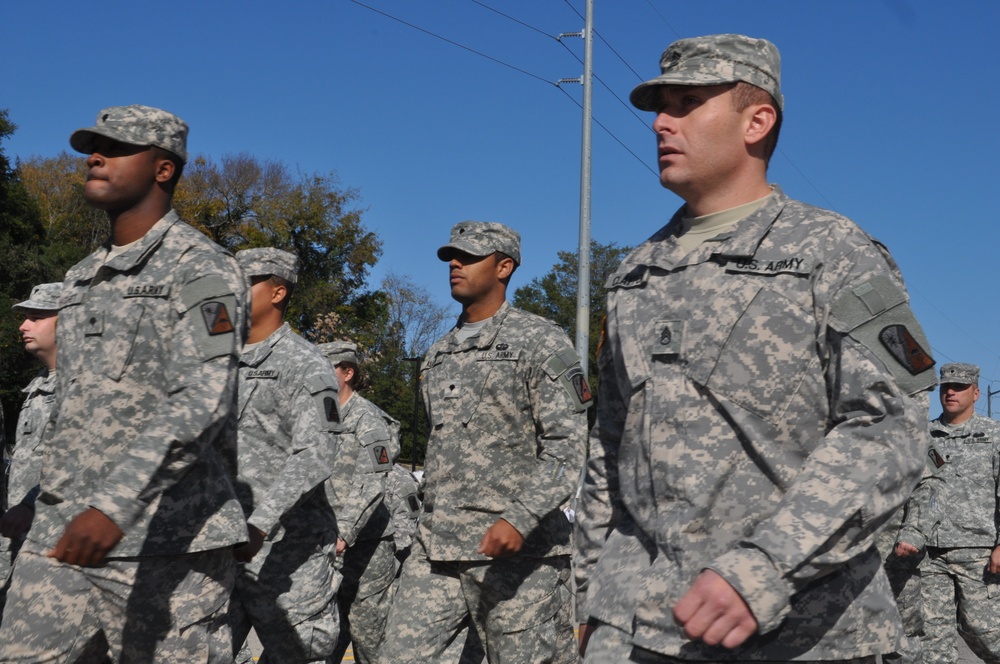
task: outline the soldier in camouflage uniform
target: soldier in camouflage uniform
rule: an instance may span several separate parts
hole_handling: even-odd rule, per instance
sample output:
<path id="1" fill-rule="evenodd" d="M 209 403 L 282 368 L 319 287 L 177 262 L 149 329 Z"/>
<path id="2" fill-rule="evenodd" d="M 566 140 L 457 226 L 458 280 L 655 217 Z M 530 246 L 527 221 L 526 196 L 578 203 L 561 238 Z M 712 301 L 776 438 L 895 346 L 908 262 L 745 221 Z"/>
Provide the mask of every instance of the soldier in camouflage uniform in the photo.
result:
<path id="1" fill-rule="evenodd" d="M 940 384 L 941 416 L 930 423 L 930 447 L 927 457 L 929 472 L 910 498 L 895 553 L 902 557 L 915 557 L 927 552 L 920 567 L 924 620 L 923 661 L 933 664 L 954 663 L 957 659 L 956 634 L 960 633 L 973 652 L 986 662 L 1000 662 L 1000 480 L 1000 422 L 975 414 L 975 403 L 980 394 L 978 386 L 979 368 L 971 364 L 953 363 L 942 366 Z"/>
<path id="2" fill-rule="evenodd" d="M 344 434 L 327 490 L 337 518 L 338 535 L 337 548 L 343 581 L 338 596 L 342 620 L 340 640 L 330 663 L 340 662 L 348 646 L 352 644 L 355 661 L 365 663 L 377 662 L 391 600 L 391 591 L 397 568 L 394 552 L 391 515 L 384 501 L 387 475 L 399 453 L 399 423 L 357 392 L 368 385 L 359 363 L 356 344 L 344 341 L 335 341 L 318 346 L 335 370 L 340 390 L 339 397 Z"/>
<path id="3" fill-rule="evenodd" d="M 264 648 L 261 661 L 284 664 L 320 660 L 332 653 L 340 628 L 335 594 L 341 577 L 334 568 L 336 521 L 322 486 L 329 476 L 339 443 L 340 420 L 336 380 L 326 360 L 312 344 L 293 332 L 283 318 L 297 279 L 297 258 L 293 254 L 269 247 L 239 251 L 236 257 L 251 283 L 252 306 L 250 335 L 239 365 L 239 478 L 236 489 L 246 515 L 251 542 L 234 553 L 241 563 L 229 611 L 235 650 L 242 645 L 252 625 Z"/>
<path id="4" fill-rule="evenodd" d="M 88 155 L 84 196 L 90 204 L 109 213 L 111 236 L 102 247 L 69 270 L 64 280 L 57 333 L 59 351 L 55 411 L 42 437 L 43 457 L 35 519 L 17 559 L 0 636 L 0 660 L 5 662 L 92 661 L 83 651 L 109 649 L 114 661 L 141 662 L 181 661 L 231 662 L 231 643 L 225 608 L 236 575 L 231 547 L 247 540 L 246 523 L 234 492 L 237 361 L 246 330 L 245 282 L 233 257 L 179 219 L 170 204 L 186 158 L 187 125 L 175 115 L 143 105 L 102 109 L 94 126 L 72 133 L 71 147 Z"/>
<path id="5" fill-rule="evenodd" d="M 463 305 L 458 325 L 429 349 L 421 366 L 421 387 L 430 427 L 424 478 L 424 501 L 412 554 L 407 558 L 389 620 L 383 662 L 437 662 L 462 627 L 470 623 L 482 639 L 490 662 L 574 662 L 572 626 L 559 619 L 568 603 L 570 525 L 560 507 L 574 492 L 585 452 L 586 410 L 591 398 L 577 355 L 563 331 L 550 321 L 511 307 L 506 300 L 507 283 L 520 260 L 520 235 L 503 224 L 466 221 L 452 227 L 450 242 L 438 250 L 438 257 L 449 264 L 452 297 Z"/>
<path id="6" fill-rule="evenodd" d="M 638 109 L 654 111 L 661 184 L 686 202 L 669 223 L 631 253 L 609 279 L 606 330 L 599 355 L 600 387 L 597 418 L 577 518 L 577 565 L 585 662 L 772 661 L 847 660 L 870 662 L 898 647 L 899 617 L 873 540 L 918 481 L 928 436 L 923 421 L 934 374 L 926 340 L 910 310 L 901 277 L 888 252 L 845 217 L 792 200 L 766 180 L 767 161 L 775 147 L 783 100 L 779 87 L 779 54 L 772 43 L 739 35 L 716 35 L 674 42 L 661 57 L 661 75 L 636 87 L 630 98 Z"/>
<path id="7" fill-rule="evenodd" d="M 33 519 L 42 457 L 40 446 L 41 436 L 55 403 L 56 349 L 55 333 L 62 283 L 50 283 L 34 286 L 28 300 L 14 305 L 13 309 L 23 314 L 24 320 L 20 327 L 26 350 L 42 362 L 42 369 L 23 391 L 26 395 L 18 419 L 15 443 L 8 472 L 6 504 L 10 506 L 0 519 L 0 534 L 5 538 L 0 545 L 0 580 L 5 586 L 0 592 L 0 614 L 6 597 L 6 585 L 13 562 Z"/>

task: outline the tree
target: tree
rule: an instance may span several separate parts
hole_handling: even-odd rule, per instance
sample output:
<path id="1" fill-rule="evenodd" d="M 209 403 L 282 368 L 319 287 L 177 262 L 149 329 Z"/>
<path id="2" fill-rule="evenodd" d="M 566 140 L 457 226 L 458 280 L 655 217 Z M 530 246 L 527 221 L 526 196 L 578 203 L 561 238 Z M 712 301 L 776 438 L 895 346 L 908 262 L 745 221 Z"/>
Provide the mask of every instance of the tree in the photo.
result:
<path id="1" fill-rule="evenodd" d="M 578 287 L 578 258 L 576 252 L 562 251 L 558 253 L 559 261 L 549 272 L 516 290 L 513 301 L 514 305 L 553 320 L 565 330 L 572 340 L 576 337 L 576 302 Z M 597 379 L 596 355 L 602 332 L 606 309 L 605 282 L 632 248 L 619 246 L 615 243 L 604 244 L 591 240 L 590 306 L 588 364 L 590 385 L 596 395 Z"/>
<path id="2" fill-rule="evenodd" d="M 18 330 L 21 318 L 11 310 L 11 305 L 26 299 L 35 284 L 60 280 L 65 269 L 46 250 L 46 232 L 37 206 L 1 147 L 0 150 L 0 398 L 2 402 L 6 437 L 8 441 L 13 442 L 16 421 L 23 398 L 20 391 L 40 368 L 34 358 L 24 351 Z M 0 143 L 14 133 L 16 126 L 9 118 L 8 110 L 0 109 Z"/>
<path id="3" fill-rule="evenodd" d="M 385 304 L 378 296 L 365 290 L 369 270 L 376 262 L 381 252 L 381 242 L 376 234 L 365 229 L 361 220 L 363 211 L 354 207 L 358 199 L 357 190 L 341 188 L 335 173 L 292 176 L 283 164 L 243 154 L 222 156 L 219 164 L 201 155 L 188 164 L 175 196 L 174 205 L 181 217 L 203 231 L 216 242 L 233 251 L 251 247 L 272 246 L 294 252 L 299 258 L 299 279 L 286 318 L 304 336 L 316 342 L 316 330 L 326 316 L 335 315 L 339 324 L 359 332 L 378 319 Z"/>
<path id="4" fill-rule="evenodd" d="M 383 279 L 380 289 L 388 295 L 390 325 L 400 328 L 403 334 L 405 351 L 409 356 L 416 357 L 424 354 L 431 344 L 444 334 L 448 325 L 454 317 L 446 307 L 433 302 L 428 291 L 417 285 L 408 277 L 389 271 Z"/>
<path id="5" fill-rule="evenodd" d="M 96 249 L 108 236 L 110 228 L 106 214 L 86 203 L 83 194 L 87 171 L 86 160 L 79 155 L 63 151 L 54 158 L 32 157 L 19 163 L 18 172 L 26 188 L 38 206 L 46 233 L 47 243 L 54 248 L 58 246 L 71 254 L 63 262 L 70 266 Z"/>

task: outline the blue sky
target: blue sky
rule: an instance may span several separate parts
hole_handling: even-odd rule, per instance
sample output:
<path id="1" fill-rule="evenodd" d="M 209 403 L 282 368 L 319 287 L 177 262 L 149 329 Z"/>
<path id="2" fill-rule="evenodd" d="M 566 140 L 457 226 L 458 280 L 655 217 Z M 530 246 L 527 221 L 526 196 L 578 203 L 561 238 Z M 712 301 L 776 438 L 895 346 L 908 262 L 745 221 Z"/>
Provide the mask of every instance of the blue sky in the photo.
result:
<path id="1" fill-rule="evenodd" d="M 91 122 L 104 105 L 140 103 L 171 109 L 191 124 L 189 151 L 215 157 L 242 152 L 283 162 L 306 173 L 337 171 L 343 185 L 360 190 L 366 225 L 380 235 L 385 245 L 372 285 L 388 270 L 407 275 L 443 304 L 449 304 L 446 267 L 434 257 L 453 223 L 465 219 L 504 221 L 522 232 L 524 263 L 511 284 L 517 288 L 552 268 L 558 251 L 577 249 L 581 130 L 580 85 L 552 83 L 581 75 L 582 39 L 553 37 L 582 29 L 583 0 L 363 0 L 381 14 L 349 0 L 264 2 L 220 0 L 79 3 L 40 1 L 2 3 L 0 104 L 20 128 L 4 146 L 9 156 L 53 156 L 68 147 L 68 135 Z M 987 380 L 1000 381 L 1000 343 L 997 339 L 995 183 L 1000 137 L 996 127 L 1000 94 L 995 29 L 1000 22 L 1000 3 L 989 1 L 871 0 L 738 2 L 734 1 L 595 0 L 594 116 L 593 146 L 593 239 L 634 246 L 666 222 L 681 201 L 657 185 L 651 116 L 623 105 L 633 85 L 655 74 L 660 52 L 677 37 L 737 31 L 775 41 L 782 53 L 785 123 L 769 177 L 794 197 L 846 214 L 890 247 L 906 278 L 915 309 L 939 362 L 970 361 L 982 366 L 980 410 L 985 412 Z"/>

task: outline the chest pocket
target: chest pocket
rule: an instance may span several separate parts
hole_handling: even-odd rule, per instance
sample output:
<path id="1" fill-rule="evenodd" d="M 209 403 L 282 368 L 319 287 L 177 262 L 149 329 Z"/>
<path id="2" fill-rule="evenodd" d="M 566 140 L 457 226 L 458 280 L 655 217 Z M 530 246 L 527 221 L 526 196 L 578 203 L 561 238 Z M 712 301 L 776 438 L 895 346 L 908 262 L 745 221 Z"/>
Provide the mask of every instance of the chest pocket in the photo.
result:
<path id="1" fill-rule="evenodd" d="M 129 301 L 115 311 L 108 311 L 85 303 L 81 312 L 84 335 L 88 343 L 99 342 L 103 351 L 97 355 L 96 363 L 101 371 L 108 377 L 116 381 L 121 379 L 126 369 L 132 361 L 139 328 L 145 311 L 143 305 Z"/>
<path id="2" fill-rule="evenodd" d="M 792 397 L 799 388 L 811 365 L 819 362 L 814 353 L 816 329 L 813 317 L 796 304 L 773 290 L 761 288 L 749 303 L 732 328 L 717 360 L 707 383 L 712 390 L 768 421 L 779 423 Z"/>
<path id="3" fill-rule="evenodd" d="M 253 394 L 257 390 L 259 383 L 259 379 L 248 380 L 240 381 L 239 387 L 238 404 L 238 419 L 242 419 L 246 407 L 249 403 Z"/>

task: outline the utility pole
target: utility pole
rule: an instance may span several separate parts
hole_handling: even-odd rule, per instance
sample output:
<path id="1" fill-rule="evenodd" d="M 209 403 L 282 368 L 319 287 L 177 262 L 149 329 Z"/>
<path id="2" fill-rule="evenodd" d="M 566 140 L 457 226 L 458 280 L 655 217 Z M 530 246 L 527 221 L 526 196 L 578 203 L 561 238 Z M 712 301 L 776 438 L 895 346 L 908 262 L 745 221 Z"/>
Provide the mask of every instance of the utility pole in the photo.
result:
<path id="1" fill-rule="evenodd" d="M 583 85 L 580 198 L 579 223 L 578 276 L 577 310 L 576 319 L 576 350 L 580 357 L 584 376 L 588 376 L 589 348 L 590 294 L 590 274 L 591 202 L 592 77 L 593 65 L 592 58 L 593 42 L 593 0 L 586 0 L 585 26 L 582 33 L 563 33 L 558 38 L 582 36 L 584 40 L 584 73 L 579 79 L 561 79 L 558 83 L 577 82 Z"/>
<path id="2" fill-rule="evenodd" d="M 987 393 L 988 397 L 987 399 L 988 417 L 992 418 L 991 403 L 992 405 L 992 397 L 1000 392 L 1000 390 L 991 390 L 988 384 L 987 389 Z"/>
<path id="3" fill-rule="evenodd" d="M 413 363 L 413 388 L 414 394 L 413 409 L 411 429 L 411 471 L 415 471 L 417 463 L 419 408 L 419 374 L 420 364 L 423 359 L 422 355 L 414 357 L 404 357 L 403 361 Z"/>

